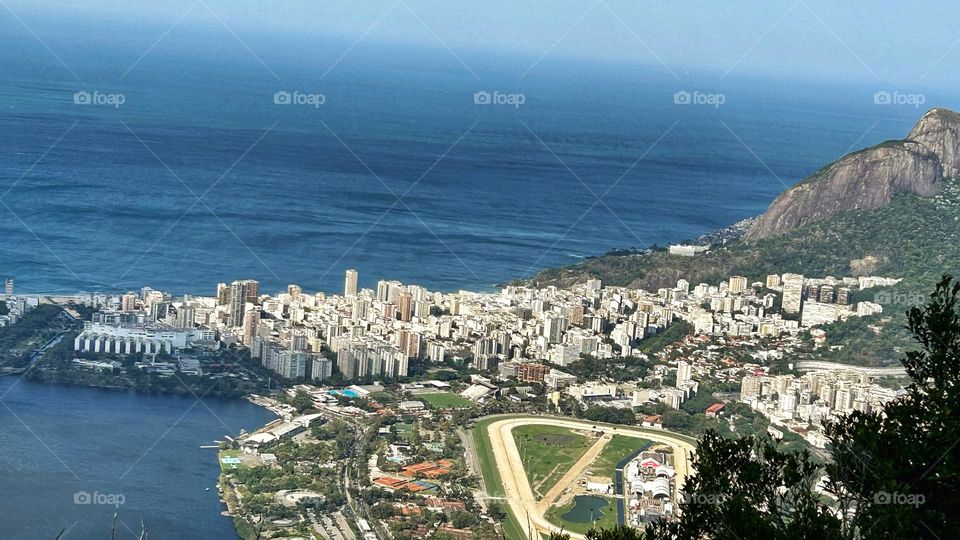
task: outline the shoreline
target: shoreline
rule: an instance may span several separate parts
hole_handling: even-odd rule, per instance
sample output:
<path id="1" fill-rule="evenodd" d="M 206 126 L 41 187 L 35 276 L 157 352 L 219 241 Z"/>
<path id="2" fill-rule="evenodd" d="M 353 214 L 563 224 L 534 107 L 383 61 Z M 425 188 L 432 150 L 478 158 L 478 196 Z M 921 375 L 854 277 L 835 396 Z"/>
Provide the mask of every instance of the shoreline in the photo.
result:
<path id="1" fill-rule="evenodd" d="M 448 290 L 440 289 L 434 291 L 448 294 L 463 290 L 479 293 L 490 293 L 511 284 L 527 282 L 541 272 L 575 266 L 584 262 L 610 256 L 641 255 L 648 253 L 656 244 L 643 248 L 611 248 L 604 252 L 593 255 L 571 256 L 579 261 L 558 266 L 545 266 L 538 269 L 529 277 L 516 276 L 501 282 L 484 285 L 473 285 L 468 288 L 462 287 Z M 712 246 L 721 245 L 741 237 L 745 232 L 745 228 L 759 219 L 760 215 L 739 220 L 724 227 L 708 231 L 692 239 L 692 243 Z M 51 303 L 65 305 L 73 301 L 82 300 L 94 295 L 109 294 L 122 294 L 132 289 L 118 288 L 114 289 L 99 289 L 91 291 L 82 290 L 43 292 L 20 292 L 15 296 L 34 297 L 47 300 Z M 164 289 L 177 296 L 208 296 L 210 291 L 194 292 L 170 289 Z M 327 294 L 338 294 L 337 290 L 310 289 Z M 0 292 L 0 301 L 7 301 L 6 295 Z M 60 302 L 55 300 L 65 300 Z"/>

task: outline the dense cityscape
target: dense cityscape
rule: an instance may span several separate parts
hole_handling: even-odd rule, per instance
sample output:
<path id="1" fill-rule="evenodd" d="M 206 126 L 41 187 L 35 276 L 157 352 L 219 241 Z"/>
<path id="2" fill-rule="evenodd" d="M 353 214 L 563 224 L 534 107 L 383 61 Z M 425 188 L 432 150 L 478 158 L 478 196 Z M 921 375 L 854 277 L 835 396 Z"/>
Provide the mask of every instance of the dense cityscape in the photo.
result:
<path id="1" fill-rule="evenodd" d="M 310 293 L 293 284 L 277 295 L 268 294 L 252 279 L 218 284 L 214 296 L 176 296 L 146 287 L 137 292 L 60 297 L 14 294 L 12 278 L 7 280 L 3 324 L 11 325 L 40 305 L 60 304 L 69 317 L 81 322 L 68 346 L 45 347 L 61 353 L 31 358 L 28 374 L 33 379 L 60 382 L 67 371 L 71 382 L 110 386 L 134 379 L 176 381 L 168 391 L 209 392 L 208 383 L 241 385 L 251 400 L 275 413 L 279 419 L 256 431 L 229 437 L 221 444 L 220 460 L 224 473 L 218 488 L 239 530 L 314 531 L 327 538 L 376 537 L 378 530 L 395 537 L 415 537 L 439 531 L 454 536 L 497 537 L 506 511 L 504 504 L 480 497 L 480 477 L 488 481 L 465 430 L 471 419 L 498 413 L 551 415 L 698 435 L 708 427 L 744 434 L 763 432 L 817 453 L 825 447 L 824 421 L 852 411 L 879 411 L 902 392 L 896 383 L 903 370 L 859 368 L 810 360 L 826 339 L 823 324 L 882 313 L 881 305 L 868 299 L 870 289 L 894 286 L 899 279 L 873 276 L 846 278 L 769 275 L 759 282 L 732 275 L 718 284 L 679 282 L 656 291 L 607 286 L 594 278 L 568 289 L 508 285 L 495 292 L 432 292 L 421 286 L 381 280 L 374 289 L 361 289 L 357 270 L 345 271 L 343 294 Z M 594 428 L 534 434 L 520 449 L 546 445 L 596 447 L 597 461 L 571 467 L 566 480 L 553 486 L 534 474 L 529 488 L 541 518 L 582 533 L 569 509 L 584 497 L 597 497 L 603 507 L 619 500 L 621 523 L 636 525 L 673 517 L 686 469 L 683 447 L 627 436 Z M 697 258 L 708 247 L 671 246 L 671 254 Z M 615 475 L 595 463 L 615 463 L 626 455 Z"/>

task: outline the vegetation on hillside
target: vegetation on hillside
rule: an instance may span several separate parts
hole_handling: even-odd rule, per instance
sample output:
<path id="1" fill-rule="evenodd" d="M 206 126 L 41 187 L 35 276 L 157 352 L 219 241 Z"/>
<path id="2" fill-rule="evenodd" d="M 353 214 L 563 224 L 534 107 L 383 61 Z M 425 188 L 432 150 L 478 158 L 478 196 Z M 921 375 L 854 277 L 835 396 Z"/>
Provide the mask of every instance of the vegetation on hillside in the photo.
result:
<path id="1" fill-rule="evenodd" d="M 0 327 L 0 364 L 16 368 L 23 367 L 28 363 L 33 353 L 58 333 L 66 330 L 74 325 L 69 319 L 65 317 L 60 306 L 49 304 L 42 304 L 34 308 L 29 309 L 13 324 L 6 326 Z"/>
<path id="2" fill-rule="evenodd" d="M 694 456 L 695 474 L 684 483 L 679 517 L 671 522 L 659 521 L 647 526 L 644 533 L 627 527 L 590 532 L 588 539 L 707 540 L 786 540 L 812 538 L 844 540 L 901 539 L 943 539 L 960 537 L 960 517 L 955 510 L 960 502 L 960 415 L 957 410 L 960 396 L 960 282 L 948 276 L 941 279 L 926 306 L 912 308 L 907 315 L 908 327 L 919 348 L 906 354 L 902 361 L 912 381 L 905 396 L 887 404 L 883 411 L 853 412 L 827 425 L 830 459 L 826 465 L 820 464 L 805 451 L 791 453 L 765 435 L 731 439 L 709 430 L 700 440 Z M 567 536 L 559 532 L 550 538 L 558 539 Z"/>
<path id="3" fill-rule="evenodd" d="M 835 360 L 862 363 L 882 363 L 895 360 L 899 352 L 911 346 L 905 332 L 897 331 L 906 325 L 904 312 L 919 297 L 934 286 L 940 275 L 960 269 L 960 180 L 947 180 L 938 196 L 930 198 L 908 195 L 898 195 L 885 207 L 873 210 L 845 212 L 827 220 L 812 223 L 785 234 L 755 242 L 733 241 L 694 257 L 670 255 L 664 248 L 644 254 L 611 255 L 592 259 L 576 265 L 542 271 L 528 281 L 532 284 L 567 286 L 592 278 L 598 278 L 608 285 L 637 287 L 649 290 L 674 286 L 681 277 L 694 284 L 702 282 L 716 283 L 732 275 L 745 275 L 752 281 L 762 281 L 766 275 L 793 272 L 815 277 L 873 275 L 903 278 L 901 283 L 893 287 L 873 289 L 859 293 L 855 299 L 874 301 L 885 306 L 884 318 L 877 326 L 891 338 L 880 344 L 878 340 L 860 339 L 856 352 L 836 353 Z M 847 346 L 847 342 L 834 340 L 831 345 Z"/>
<path id="4" fill-rule="evenodd" d="M 587 260 L 575 265 L 542 271 L 528 281 L 533 284 L 569 286 L 591 277 L 599 278 L 607 285 L 642 287 L 650 290 L 675 285 L 677 279 L 683 278 L 693 283 L 718 281 L 732 275 L 743 275 L 758 281 L 767 275 L 794 272 L 812 276 L 874 274 L 902 277 L 914 287 L 908 292 L 916 294 L 920 285 L 932 286 L 943 273 L 960 267 L 960 181 L 946 181 L 940 194 L 930 199 L 911 195 L 897 196 L 889 205 L 875 210 L 846 212 L 830 219 L 810 224 L 789 233 L 755 242 L 734 241 L 713 248 L 708 253 L 692 257 L 670 255 L 664 248 L 645 254 L 610 255 Z"/>

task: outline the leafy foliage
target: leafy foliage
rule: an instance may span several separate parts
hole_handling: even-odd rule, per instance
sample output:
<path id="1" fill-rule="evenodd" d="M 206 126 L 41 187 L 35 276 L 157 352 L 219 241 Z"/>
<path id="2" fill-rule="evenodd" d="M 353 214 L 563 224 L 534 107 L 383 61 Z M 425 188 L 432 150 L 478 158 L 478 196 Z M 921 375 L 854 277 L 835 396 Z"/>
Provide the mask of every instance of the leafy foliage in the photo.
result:
<path id="1" fill-rule="evenodd" d="M 867 347 L 852 346 L 848 361 L 860 363 L 877 364 L 883 360 L 894 361 L 901 355 L 888 345 L 903 349 L 910 346 L 909 337 L 895 331 L 907 324 L 902 314 L 905 306 L 895 298 L 911 298 L 932 288 L 942 274 L 956 271 L 960 266 L 960 180 L 946 180 L 937 196 L 930 198 L 908 195 L 898 195 L 887 205 L 879 209 L 847 212 L 799 228 L 784 234 L 754 242 L 738 240 L 714 248 L 708 253 L 692 257 L 671 255 L 662 249 L 643 254 L 617 254 L 591 259 L 577 265 L 545 270 L 532 278 L 529 282 L 542 286 L 550 285 L 567 286 L 594 276 L 611 285 L 639 287 L 651 290 L 674 285 L 681 277 L 693 283 L 720 281 L 731 275 L 743 275 L 757 281 L 769 274 L 793 272 L 812 276 L 874 274 L 905 278 L 898 286 L 886 290 L 889 301 L 879 300 L 893 314 L 883 326 L 890 331 L 890 342 L 879 346 L 863 340 L 858 343 Z M 845 344 L 838 339 L 833 344 Z"/>
<path id="2" fill-rule="evenodd" d="M 925 308 L 912 308 L 907 315 L 910 330 L 920 349 L 908 352 L 902 361 L 912 381 L 905 396 L 887 404 L 883 412 L 853 412 L 828 425 L 826 430 L 832 460 L 823 467 L 805 451 L 792 452 L 764 435 L 731 440 L 710 429 L 700 440 L 694 459 L 696 473 L 686 480 L 679 518 L 671 522 L 659 521 L 647 526 L 644 537 L 650 540 L 753 540 L 797 540 L 809 538 L 855 540 L 919 538 L 930 539 L 960 538 L 960 517 L 955 510 L 960 504 L 960 282 L 947 275 L 941 279 Z M 617 529 L 597 532 L 592 538 L 638 539 L 639 532 Z M 826 474 L 824 489 L 833 499 L 822 498 L 813 487 Z"/>

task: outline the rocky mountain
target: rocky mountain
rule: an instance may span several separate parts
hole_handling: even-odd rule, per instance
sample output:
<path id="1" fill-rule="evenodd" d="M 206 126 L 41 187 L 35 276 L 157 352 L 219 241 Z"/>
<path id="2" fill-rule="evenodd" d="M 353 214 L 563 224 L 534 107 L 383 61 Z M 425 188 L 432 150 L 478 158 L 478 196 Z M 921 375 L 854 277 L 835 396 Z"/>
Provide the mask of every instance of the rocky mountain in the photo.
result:
<path id="1" fill-rule="evenodd" d="M 751 227 L 743 238 L 748 241 L 756 241 L 781 234 L 846 211 L 875 209 L 887 205 L 895 195 L 906 192 L 928 198 L 937 193 L 944 178 L 960 177 L 960 114 L 946 109 L 936 108 L 927 112 L 917 123 L 904 140 L 890 141 L 848 155 L 830 164 L 781 194 Z"/>

